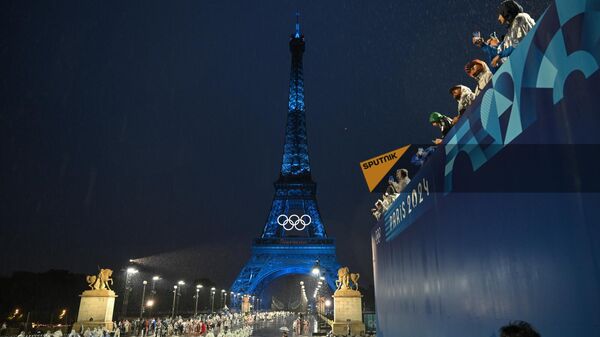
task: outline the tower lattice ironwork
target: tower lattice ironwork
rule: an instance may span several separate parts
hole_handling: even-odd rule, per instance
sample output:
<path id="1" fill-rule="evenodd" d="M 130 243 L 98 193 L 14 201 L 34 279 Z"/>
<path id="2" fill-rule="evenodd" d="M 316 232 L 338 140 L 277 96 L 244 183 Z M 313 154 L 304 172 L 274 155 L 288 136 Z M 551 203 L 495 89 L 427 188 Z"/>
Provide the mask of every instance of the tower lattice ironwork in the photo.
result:
<path id="1" fill-rule="evenodd" d="M 320 270 L 329 285 L 333 288 L 338 267 L 335 249 L 334 240 L 327 236 L 319 210 L 316 197 L 316 183 L 312 180 L 307 138 L 304 95 L 303 56 L 305 49 L 305 41 L 297 19 L 295 32 L 290 37 L 289 45 L 291 56 L 291 67 L 285 140 L 280 175 L 275 184 L 275 193 L 270 211 L 262 235 L 254 240 L 252 248 L 252 256 L 233 283 L 231 290 L 236 293 L 260 295 L 265 286 L 272 280 L 288 274 L 310 274 L 317 262 Z"/>

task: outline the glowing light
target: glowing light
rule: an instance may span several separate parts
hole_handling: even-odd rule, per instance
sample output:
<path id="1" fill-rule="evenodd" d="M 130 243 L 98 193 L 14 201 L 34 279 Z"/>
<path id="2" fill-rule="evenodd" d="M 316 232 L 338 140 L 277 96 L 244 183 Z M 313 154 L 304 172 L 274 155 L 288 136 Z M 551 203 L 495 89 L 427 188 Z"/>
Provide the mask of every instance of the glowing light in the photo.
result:
<path id="1" fill-rule="evenodd" d="M 129 274 L 135 274 L 139 271 L 138 270 L 132 267 L 128 267 L 126 271 L 128 275 Z"/>
<path id="2" fill-rule="evenodd" d="M 203 285 L 199 284 L 197 286 L 196 284 L 196 289 L 199 290 L 199 289 L 203 288 Z"/>
<path id="3" fill-rule="evenodd" d="M 153 276 L 152 280 L 155 281 L 160 280 L 160 277 L 158 276 Z"/>
<path id="4" fill-rule="evenodd" d="M 145 279 L 143 282 L 143 285 L 147 285 L 147 281 Z"/>
<path id="5" fill-rule="evenodd" d="M 178 281 L 178 285 L 185 285 L 185 282 L 183 280 L 179 280 L 181 281 Z"/>
<path id="6" fill-rule="evenodd" d="M 325 306 L 327 306 L 327 307 L 331 306 L 331 301 L 330 300 L 326 300 L 325 302 Z"/>
<path id="7" fill-rule="evenodd" d="M 153 300 L 149 300 L 146 302 L 146 306 L 148 307 L 152 307 L 154 305 L 154 301 Z"/>
<path id="8" fill-rule="evenodd" d="M 312 269 L 312 274 L 315 275 L 319 275 L 320 271 L 319 268 L 316 267 Z"/>

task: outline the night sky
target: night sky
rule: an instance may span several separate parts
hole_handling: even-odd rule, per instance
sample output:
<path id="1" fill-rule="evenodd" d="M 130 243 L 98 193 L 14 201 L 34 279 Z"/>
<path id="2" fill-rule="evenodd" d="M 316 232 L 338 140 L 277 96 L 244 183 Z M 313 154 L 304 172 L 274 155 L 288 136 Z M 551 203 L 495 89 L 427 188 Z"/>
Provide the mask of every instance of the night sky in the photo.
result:
<path id="1" fill-rule="evenodd" d="M 505 33 L 496 21 L 498 1 L 463 0 L 379 1 L 202 1 L 0 1 L 0 275 L 17 270 L 43 271 L 53 267 L 80 272 L 94 272 L 97 265 L 118 268 L 130 259 L 195 247 L 223 256 L 213 278 L 232 281 L 250 253 L 251 239 L 260 235 L 270 207 L 281 160 L 287 104 L 290 57 L 287 43 L 299 8 L 306 45 L 304 64 L 307 124 L 313 177 L 318 184 L 318 201 L 328 234 L 337 238 L 339 261 L 371 279 L 371 257 L 369 232 L 374 222 L 369 210 L 377 195 L 369 194 L 358 166 L 360 161 L 408 144 L 431 142 L 439 133 L 426 122 L 431 110 L 454 115 L 456 104 L 447 92 L 449 87 L 460 82 L 475 87 L 463 72 L 464 63 L 483 54 L 469 43 L 472 31 Z M 536 20 L 550 2 L 529 0 L 520 2 Z"/>

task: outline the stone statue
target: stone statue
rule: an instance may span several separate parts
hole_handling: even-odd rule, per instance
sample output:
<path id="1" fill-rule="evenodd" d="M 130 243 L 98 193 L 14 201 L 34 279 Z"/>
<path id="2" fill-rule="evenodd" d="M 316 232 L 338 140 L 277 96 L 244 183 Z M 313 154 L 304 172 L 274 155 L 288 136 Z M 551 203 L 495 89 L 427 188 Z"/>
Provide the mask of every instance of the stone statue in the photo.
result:
<path id="1" fill-rule="evenodd" d="M 349 289 L 349 276 L 350 272 L 348 267 L 342 267 L 338 269 L 338 280 L 336 280 L 336 285 L 338 290 L 341 289 Z"/>
<path id="2" fill-rule="evenodd" d="M 90 288 L 93 290 L 97 290 L 104 289 L 111 290 L 110 285 L 114 284 L 113 283 L 112 275 L 113 271 L 110 269 L 100 269 L 100 270 L 97 276 L 93 275 L 87 275 L 86 279 Z"/>
<path id="3" fill-rule="evenodd" d="M 361 274 L 357 273 L 350 273 L 349 268 L 347 267 L 343 267 L 338 269 L 338 280 L 336 280 L 336 285 L 338 290 L 341 289 L 349 289 L 358 290 L 358 280 Z M 350 282 L 352 282 L 352 287 L 350 286 Z"/>
<path id="4" fill-rule="evenodd" d="M 358 273 L 350 273 L 350 278 L 355 288 L 355 290 L 358 290 L 359 288 L 358 284 L 358 280 L 360 276 L 360 274 Z"/>

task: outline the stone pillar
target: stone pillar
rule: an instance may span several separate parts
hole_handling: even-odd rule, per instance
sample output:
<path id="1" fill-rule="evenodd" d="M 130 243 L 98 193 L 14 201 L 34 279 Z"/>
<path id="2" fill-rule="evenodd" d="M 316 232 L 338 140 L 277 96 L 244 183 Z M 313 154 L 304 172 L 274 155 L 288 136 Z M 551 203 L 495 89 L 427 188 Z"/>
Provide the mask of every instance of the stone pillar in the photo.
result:
<path id="1" fill-rule="evenodd" d="M 81 298 L 77 321 L 74 325 L 74 329 L 77 331 L 82 327 L 92 329 L 96 327 L 105 328 L 111 331 L 113 330 L 113 313 L 116 295 L 114 291 L 106 289 L 96 289 L 92 290 L 85 290 L 80 296 Z"/>
<path id="2" fill-rule="evenodd" d="M 362 319 L 362 295 L 359 291 L 351 289 L 337 289 L 333 295 L 334 301 L 334 319 L 332 326 L 333 334 L 346 336 L 349 329 L 352 336 L 359 336 L 360 334 L 365 332 L 365 326 Z"/>

